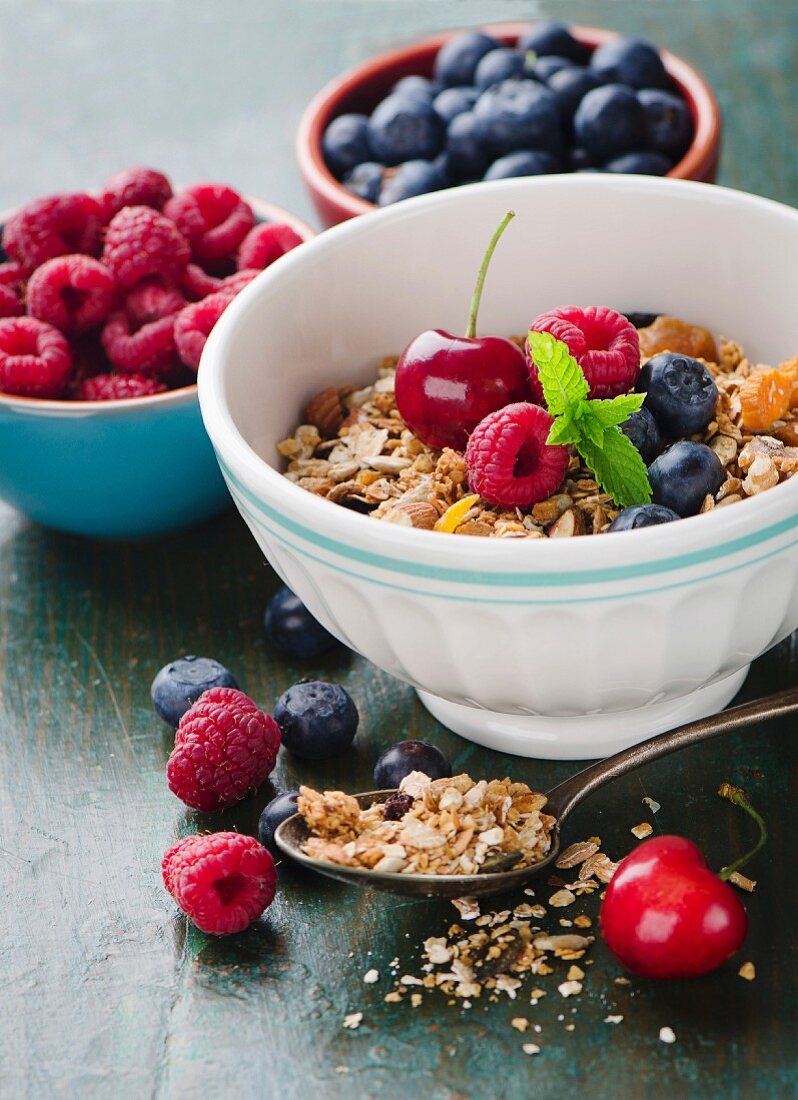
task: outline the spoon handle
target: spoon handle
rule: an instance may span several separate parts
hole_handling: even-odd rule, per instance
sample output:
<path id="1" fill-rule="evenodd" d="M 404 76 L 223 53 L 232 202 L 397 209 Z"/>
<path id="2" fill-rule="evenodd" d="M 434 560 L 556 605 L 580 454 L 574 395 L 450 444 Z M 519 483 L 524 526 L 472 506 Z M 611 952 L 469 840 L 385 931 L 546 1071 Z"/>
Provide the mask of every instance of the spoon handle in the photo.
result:
<path id="1" fill-rule="evenodd" d="M 627 773 L 642 765 L 691 745 L 718 735 L 758 723 L 798 712 L 798 686 L 718 713 L 659 735 L 587 767 L 554 788 L 548 794 L 547 812 L 554 815 L 560 825 L 571 810 L 588 795 L 611 780 Z"/>

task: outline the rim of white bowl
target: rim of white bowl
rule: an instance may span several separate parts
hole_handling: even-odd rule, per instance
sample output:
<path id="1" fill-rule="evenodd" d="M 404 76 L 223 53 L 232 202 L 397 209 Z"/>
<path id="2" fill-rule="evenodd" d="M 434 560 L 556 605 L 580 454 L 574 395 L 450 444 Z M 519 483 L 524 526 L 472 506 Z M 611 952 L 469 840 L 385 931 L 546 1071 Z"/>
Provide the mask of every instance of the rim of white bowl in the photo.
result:
<path id="1" fill-rule="evenodd" d="M 71 400 L 66 398 L 50 399 L 7 394 L 0 391 L 0 407 L 32 415 L 39 412 L 51 415 L 85 417 L 90 414 L 101 415 L 129 412 L 133 408 L 149 409 L 164 405 L 175 406 L 196 401 L 198 383 L 194 382 L 187 385 L 160 393 L 128 398 L 117 398 L 105 401 Z M 242 196 L 258 217 L 267 222 L 279 222 L 288 225 L 298 233 L 305 244 L 316 236 L 316 232 L 309 224 L 279 205 L 247 195 Z M 7 221 L 21 207 L 16 207 L 0 212 L 0 229 Z M 175 187 L 191 186 L 178 183 Z"/>
<path id="2" fill-rule="evenodd" d="M 282 260 L 279 271 L 267 269 L 240 292 L 214 328 L 203 351 L 198 378 L 200 410 L 223 472 L 254 506 L 292 532 L 333 552 L 384 568 L 423 577 L 493 583 L 478 571 L 485 567 L 496 574 L 496 583 L 510 571 L 519 582 L 568 584 L 575 580 L 574 567 L 587 566 L 585 582 L 629 578 L 628 564 L 637 563 L 637 575 L 661 573 L 666 569 L 681 569 L 764 542 L 798 526 L 798 507 L 779 519 L 786 502 L 798 495 L 798 478 L 742 502 L 742 507 L 723 508 L 668 524 L 613 534 L 612 540 L 591 538 L 512 540 L 477 538 L 442 539 L 437 532 L 381 523 L 315 495 L 287 480 L 282 473 L 256 453 L 238 430 L 225 397 L 225 378 L 229 362 L 225 353 L 240 319 L 257 307 L 259 294 L 294 266 L 312 261 L 317 253 L 336 248 L 348 237 L 368 233 L 377 220 L 413 218 L 416 211 L 432 209 L 476 190 L 488 193 L 524 188 L 648 193 L 666 196 L 676 188 L 700 201 L 776 211 L 781 217 L 798 223 L 798 211 L 778 202 L 728 188 L 691 181 L 628 175 L 613 177 L 576 175 L 535 177 L 474 183 L 457 189 L 417 197 L 334 226 Z M 256 484 L 262 486 L 269 505 L 247 487 L 230 467 L 230 459 Z M 597 568 L 596 554 L 621 569 Z M 558 578 L 551 568 L 557 561 L 567 567 Z M 477 572 L 467 576 L 456 565 L 457 561 Z M 545 568 L 545 574 L 529 573 L 532 564 Z M 393 556 L 404 553 L 415 555 L 415 560 Z M 294 518 L 299 511 L 306 522 L 300 523 Z M 373 548 L 372 554 L 362 549 L 365 542 Z M 662 550 L 654 561 L 648 556 Z"/>

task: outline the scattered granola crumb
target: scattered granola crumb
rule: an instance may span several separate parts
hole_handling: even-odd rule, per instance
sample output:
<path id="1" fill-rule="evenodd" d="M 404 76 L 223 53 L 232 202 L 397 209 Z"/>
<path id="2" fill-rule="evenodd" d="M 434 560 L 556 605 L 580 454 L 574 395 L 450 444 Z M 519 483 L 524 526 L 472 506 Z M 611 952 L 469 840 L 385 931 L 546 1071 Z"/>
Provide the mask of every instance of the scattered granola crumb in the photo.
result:
<path id="1" fill-rule="evenodd" d="M 566 976 L 569 981 L 580 981 L 585 977 L 585 973 L 578 965 L 572 965 L 569 969 Z"/>
<path id="2" fill-rule="evenodd" d="M 648 805 L 652 813 L 656 814 L 661 808 L 661 804 L 655 800 L 645 795 L 642 800 L 644 804 Z"/>
<path id="3" fill-rule="evenodd" d="M 571 996 L 581 994 L 583 987 L 580 981 L 573 980 L 568 980 L 558 985 L 558 991 L 564 999 Z"/>
<path id="4" fill-rule="evenodd" d="M 401 994 L 397 991 L 392 991 L 384 996 L 384 1001 L 388 1003 L 396 1003 L 401 1002 L 402 998 Z"/>
<path id="5" fill-rule="evenodd" d="M 619 1014 L 617 1015 L 608 1015 L 604 1020 L 605 1023 L 616 1025 L 622 1022 L 625 1016 Z"/>
<path id="6" fill-rule="evenodd" d="M 540 1053 L 540 1048 L 538 1044 L 532 1043 L 523 1043 L 522 1046 L 522 1050 L 525 1054 L 530 1055 L 536 1055 Z"/>
<path id="7" fill-rule="evenodd" d="M 631 833 L 638 839 L 643 839 L 649 836 L 653 833 L 653 828 L 651 824 L 647 822 L 643 822 L 631 828 Z"/>
<path id="8" fill-rule="evenodd" d="M 665 1026 L 660 1029 L 659 1034 L 659 1039 L 666 1044 L 673 1044 L 676 1040 L 676 1036 L 672 1028 Z"/>
<path id="9" fill-rule="evenodd" d="M 518 1031 L 523 1033 L 529 1028 L 529 1020 L 524 1017 L 516 1017 L 511 1020 L 511 1026 Z"/>
<path id="10" fill-rule="evenodd" d="M 364 983 L 369 984 L 376 983 L 379 979 L 379 971 L 373 968 L 370 969 L 364 974 L 363 979 Z"/>
<path id="11" fill-rule="evenodd" d="M 358 1028 L 363 1019 L 363 1012 L 355 1012 L 344 1017 L 343 1023 L 343 1027 L 347 1029 L 353 1030 Z"/>
<path id="12" fill-rule="evenodd" d="M 573 927 L 574 922 L 565 918 L 560 918 L 558 923 L 562 927 Z"/>
<path id="13" fill-rule="evenodd" d="M 556 908 L 565 907 L 571 904 L 576 900 L 576 895 L 569 889 L 565 888 L 557 891 L 549 898 L 549 905 Z"/>
<path id="14" fill-rule="evenodd" d="M 753 981 L 756 976 L 755 966 L 751 961 L 747 961 L 739 968 L 738 972 L 739 976 L 748 981 Z"/>
<path id="15" fill-rule="evenodd" d="M 631 980 L 624 976 L 619 976 L 614 979 L 615 984 L 622 985 L 631 985 Z"/>
<path id="16" fill-rule="evenodd" d="M 574 920 L 574 925 L 582 929 L 592 927 L 592 919 L 586 915 L 579 915 Z"/>
<path id="17" fill-rule="evenodd" d="M 574 1023 L 570 1023 L 565 1025 L 564 1030 L 568 1032 L 573 1032 L 575 1029 L 575 1025 Z"/>
<path id="18" fill-rule="evenodd" d="M 735 871 L 729 877 L 728 881 L 740 888 L 750 893 L 754 891 L 757 881 L 749 878 L 739 872 Z"/>
<path id="19" fill-rule="evenodd" d="M 411 1007 L 416 1008 L 422 1004 L 423 998 L 422 994 L 418 993 L 412 993 L 410 999 Z"/>
<path id="20" fill-rule="evenodd" d="M 457 910 L 462 920 L 472 920 L 480 917 L 480 908 L 478 900 L 472 897 L 464 897 L 462 898 L 452 899 L 452 904 Z"/>

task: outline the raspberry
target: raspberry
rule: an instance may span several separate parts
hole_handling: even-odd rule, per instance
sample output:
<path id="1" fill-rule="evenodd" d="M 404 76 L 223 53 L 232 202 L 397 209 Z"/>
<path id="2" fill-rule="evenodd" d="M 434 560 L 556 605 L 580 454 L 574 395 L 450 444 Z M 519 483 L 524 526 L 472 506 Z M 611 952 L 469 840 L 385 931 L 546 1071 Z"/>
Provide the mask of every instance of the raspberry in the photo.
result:
<path id="1" fill-rule="evenodd" d="M 29 314 L 52 325 L 67 334 L 83 332 L 103 322 L 116 304 L 117 291 L 114 277 L 104 265 L 89 256 L 74 254 L 54 258 L 44 263 L 33 272 L 27 286 L 27 310 Z"/>
<path id="2" fill-rule="evenodd" d="M 135 328 L 125 309 L 111 314 L 102 331 L 102 343 L 109 361 L 119 370 L 126 373 L 152 375 L 168 371 L 175 365 L 176 351 L 174 336 L 175 315 L 170 315 Z"/>
<path id="3" fill-rule="evenodd" d="M 254 217 L 251 207 L 231 188 L 222 184 L 203 183 L 187 188 L 168 201 L 164 208 L 165 215 L 173 220 L 177 227 L 191 243 L 193 258 L 201 264 L 214 264 L 232 257 L 254 224 Z"/>
<path id="4" fill-rule="evenodd" d="M 21 265 L 14 261 L 5 261 L 0 263 L 0 285 L 10 287 L 15 289 L 21 286 L 25 280 L 25 272 Z"/>
<path id="5" fill-rule="evenodd" d="M 221 288 L 223 280 L 206 272 L 197 264 L 189 263 L 186 268 L 181 280 L 181 288 L 194 299 L 202 299 L 216 292 Z"/>
<path id="6" fill-rule="evenodd" d="M 57 329 L 37 319 L 29 317 L 0 319 L 0 392 L 22 396 L 46 398 L 58 397 L 62 393 L 72 368 L 72 354 L 65 338 Z"/>
<path id="7" fill-rule="evenodd" d="M 640 369 L 640 345 L 637 330 L 624 316 L 606 307 L 595 306 L 584 308 L 568 306 L 542 314 L 531 325 L 532 331 L 547 332 L 567 345 L 570 353 L 579 363 L 590 386 L 590 397 L 595 398 L 609 398 L 627 392 L 633 387 Z M 530 378 L 534 395 L 543 401 L 535 363 L 529 358 Z"/>
<path id="8" fill-rule="evenodd" d="M 545 444 L 554 418 L 537 404 L 515 403 L 489 414 L 479 423 L 470 436 L 466 451 L 466 462 L 470 487 L 488 502 L 503 508 L 528 507 L 547 498 L 559 489 L 568 467 L 569 453 L 565 446 Z"/>
<path id="9" fill-rule="evenodd" d="M 147 324 L 178 312 L 186 305 L 186 301 L 177 289 L 167 286 L 158 278 L 148 278 L 137 284 L 125 297 L 125 309 L 134 322 L 139 325 Z"/>
<path id="10" fill-rule="evenodd" d="M 174 333 L 177 350 L 182 362 L 196 373 L 199 366 L 201 355 L 209 334 L 221 315 L 235 296 L 236 289 L 228 287 L 184 308 L 178 316 L 175 325 Z"/>
<path id="11" fill-rule="evenodd" d="M 238 253 L 237 264 L 239 270 L 250 269 L 263 270 L 282 255 L 301 244 L 303 240 L 296 231 L 286 225 L 270 223 L 258 225 L 251 229 L 243 241 Z"/>
<path id="12" fill-rule="evenodd" d="M 145 206 L 160 210 L 172 195 L 172 188 L 169 180 L 164 174 L 150 168 L 138 166 L 123 170 L 111 177 L 103 186 L 100 201 L 107 222 L 125 206 Z"/>
<path id="13" fill-rule="evenodd" d="M 20 209 L 6 222 L 2 245 L 10 258 L 16 261 L 29 273 L 47 260 L 60 255 L 77 252 L 96 255 L 100 246 L 102 226 L 102 211 L 96 200 L 84 193 L 51 196 L 35 200 Z"/>
<path id="14" fill-rule="evenodd" d="M 25 313 L 21 302 L 17 295 L 11 287 L 0 283 L 0 318 L 20 316 Z"/>
<path id="15" fill-rule="evenodd" d="M 118 212 L 108 225 L 102 259 L 122 288 L 129 288 L 148 276 L 157 275 L 167 279 L 179 280 L 190 257 L 189 246 L 182 234 L 168 218 L 147 206 L 128 206 Z"/>
<path id="16" fill-rule="evenodd" d="M 167 387 L 156 379 L 138 374 L 99 374 L 81 381 L 73 393 L 74 400 L 84 401 L 102 401 L 134 398 L 152 395 L 166 391 Z"/>
<path id="17" fill-rule="evenodd" d="M 273 859 L 267 850 L 252 837 L 232 832 L 220 832 L 214 834 L 189 836 L 168 850 L 162 860 L 162 873 L 165 886 L 178 905 L 201 931 L 216 935 L 225 935 L 241 931 L 257 919 L 272 902 L 276 891 L 276 874 Z"/>
<path id="18" fill-rule="evenodd" d="M 240 690 L 221 687 L 208 690 L 183 715 L 176 731 L 175 744 L 167 766 L 167 780 L 173 793 L 193 809 L 215 811 L 234 804 L 265 780 L 274 767 L 280 742 L 279 727 L 272 717 L 265 714 Z"/>

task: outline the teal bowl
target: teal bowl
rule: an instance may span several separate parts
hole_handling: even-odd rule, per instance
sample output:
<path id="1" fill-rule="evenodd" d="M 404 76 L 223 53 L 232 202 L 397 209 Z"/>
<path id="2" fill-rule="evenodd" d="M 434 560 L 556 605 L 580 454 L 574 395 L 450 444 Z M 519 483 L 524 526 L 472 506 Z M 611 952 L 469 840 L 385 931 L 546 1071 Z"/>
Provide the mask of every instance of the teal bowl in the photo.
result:
<path id="1" fill-rule="evenodd" d="M 99 402 L 33 399 L 0 393 L 0 499 L 43 526 L 82 536 L 109 539 L 153 538 L 201 523 L 228 509 L 232 503 L 200 414 L 196 384 L 154 396 Z M 314 235 L 310 227 L 281 208 L 249 198 L 259 221 L 279 221 L 292 226 L 305 240 Z"/>

